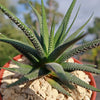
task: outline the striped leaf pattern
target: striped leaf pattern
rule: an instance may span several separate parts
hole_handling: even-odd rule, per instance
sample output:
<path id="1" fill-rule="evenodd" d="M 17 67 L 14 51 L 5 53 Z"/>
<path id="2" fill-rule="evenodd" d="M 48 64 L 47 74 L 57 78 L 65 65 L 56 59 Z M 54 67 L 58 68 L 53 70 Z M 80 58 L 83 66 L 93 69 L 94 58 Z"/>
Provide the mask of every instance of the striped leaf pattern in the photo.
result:
<path id="1" fill-rule="evenodd" d="M 89 42 L 88 42 L 80 46 L 73 49 L 68 52 L 65 53 L 67 54 L 65 54 L 59 58 L 57 62 L 59 62 L 60 63 L 65 61 L 69 58 L 80 53 L 82 53 L 90 49 L 95 48 L 99 46 L 100 46 L 100 39 L 96 40 L 93 41 Z"/>
<path id="2" fill-rule="evenodd" d="M 100 70 L 90 67 L 91 65 L 88 66 L 83 64 L 71 63 L 64 63 L 60 64 L 62 65 L 65 71 L 73 71 L 78 70 L 85 71 L 97 74 L 100 74 Z"/>
<path id="3" fill-rule="evenodd" d="M 69 81 L 80 86 L 90 90 L 100 92 L 100 89 L 98 89 L 88 84 L 75 76 L 67 72 L 66 73 L 67 78 L 68 76 Z"/>

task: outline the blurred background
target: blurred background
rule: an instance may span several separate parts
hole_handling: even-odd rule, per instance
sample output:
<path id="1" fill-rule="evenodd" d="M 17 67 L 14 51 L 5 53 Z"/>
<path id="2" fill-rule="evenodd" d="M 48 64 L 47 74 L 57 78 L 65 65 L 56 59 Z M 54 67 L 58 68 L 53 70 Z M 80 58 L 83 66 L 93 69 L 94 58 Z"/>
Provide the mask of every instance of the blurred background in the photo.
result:
<path id="1" fill-rule="evenodd" d="M 92 41 L 92 40 L 100 38 L 100 0 L 77 0 L 77 2 L 70 19 L 69 26 L 72 21 L 73 17 L 74 17 L 79 6 L 81 5 L 80 11 L 78 15 L 77 19 L 72 28 L 69 35 L 71 34 L 78 28 L 85 23 L 87 19 L 91 16 L 92 13 L 94 13 L 93 17 L 92 18 L 86 27 L 84 28 L 85 32 L 85 33 L 89 33 L 86 38 L 85 38 L 76 44 L 76 46 L 77 46 L 88 41 Z M 0 4 L 2 4 L 5 6 L 24 22 L 26 24 L 31 28 L 35 27 L 38 32 L 39 32 L 38 22 L 36 17 L 31 8 L 27 2 L 27 0 L 0 0 Z M 44 0 L 47 17 L 48 24 L 49 30 L 50 28 L 54 14 L 56 16 L 55 21 L 56 25 L 56 29 L 57 29 L 63 18 L 63 17 L 68 9 L 69 5 L 71 4 L 72 0 Z M 26 37 L 24 36 L 22 31 L 13 23 L 1 12 L 0 13 L 0 33 L 2 33 L 11 38 L 17 39 L 26 42 L 28 41 L 25 41 Z M 83 54 L 80 54 L 77 58 L 83 62 L 86 63 L 91 63 L 96 64 L 98 69 L 100 69 L 100 47 L 93 49 Z M 3 66 L 8 60 L 9 62 L 9 56 L 12 57 L 13 57 L 19 54 L 13 47 L 9 45 L 4 43 L 0 43 L 0 66 Z M 40 6 L 41 0 L 29 0 L 31 1 L 33 6 L 37 9 L 40 14 L 41 14 Z M 98 81 L 98 77 L 96 80 Z"/>

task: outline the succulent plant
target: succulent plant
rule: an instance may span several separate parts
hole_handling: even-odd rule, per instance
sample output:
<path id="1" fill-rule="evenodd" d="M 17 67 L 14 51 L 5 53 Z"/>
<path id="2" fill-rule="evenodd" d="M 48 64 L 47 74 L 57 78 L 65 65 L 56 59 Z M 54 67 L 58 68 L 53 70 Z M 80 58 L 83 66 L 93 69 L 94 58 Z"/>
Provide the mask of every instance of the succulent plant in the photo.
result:
<path id="1" fill-rule="evenodd" d="M 55 88 L 62 93 L 66 95 L 70 95 L 71 94 L 67 92 L 65 88 L 67 87 L 70 89 L 74 89 L 74 85 L 72 84 L 76 84 L 87 89 L 89 89 L 95 91 L 100 92 L 100 89 L 98 89 L 86 83 L 80 79 L 70 73 L 71 72 L 76 70 L 80 70 L 94 73 L 99 74 L 100 74 L 100 70 L 98 70 L 90 66 L 96 66 L 94 65 L 86 64 L 82 64 L 66 62 L 65 61 L 71 57 L 80 53 L 84 52 L 88 50 L 96 47 L 100 45 L 100 39 L 89 42 L 75 48 L 73 48 L 73 45 L 78 41 L 83 38 L 86 34 L 82 30 L 90 20 L 92 16 L 92 14 L 89 18 L 83 25 L 68 37 L 66 38 L 76 19 L 79 11 L 80 7 L 79 7 L 73 20 L 70 26 L 68 28 L 68 25 L 70 18 L 72 12 L 76 2 L 76 0 L 73 0 L 61 24 L 56 32 L 55 31 L 55 25 L 54 20 L 53 20 L 50 33 L 49 34 L 47 23 L 45 10 L 43 2 L 43 0 L 41 0 L 41 9 L 42 15 L 40 15 L 36 9 L 30 4 L 33 10 L 37 16 L 39 23 L 40 33 L 36 33 L 38 32 L 33 27 L 33 31 L 29 28 L 19 19 L 6 8 L 2 5 L 0 5 L 0 10 L 12 20 L 23 32 L 28 38 L 31 41 L 32 45 L 26 44 L 22 42 L 17 40 L 11 39 L 7 37 L 2 34 L 0 34 L 0 40 L 1 42 L 5 42 L 12 45 L 15 48 L 26 57 L 31 62 L 28 66 L 28 64 L 23 64 L 13 60 L 12 58 L 12 61 L 20 67 L 18 68 L 2 68 L 15 73 L 21 74 L 23 76 L 17 81 L 7 86 L 8 88 L 14 86 L 29 82 L 41 77 L 45 77 L 46 81 L 48 81 L 51 85 L 51 86 Z"/>

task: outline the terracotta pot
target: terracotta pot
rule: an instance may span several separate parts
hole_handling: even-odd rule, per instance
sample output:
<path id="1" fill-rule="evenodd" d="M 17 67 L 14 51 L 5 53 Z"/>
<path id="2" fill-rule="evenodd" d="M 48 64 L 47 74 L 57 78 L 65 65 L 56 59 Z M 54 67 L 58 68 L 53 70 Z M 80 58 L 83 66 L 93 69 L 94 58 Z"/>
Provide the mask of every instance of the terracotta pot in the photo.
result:
<path id="1" fill-rule="evenodd" d="M 91 80 L 90 84 L 95 87 L 96 87 L 96 84 L 94 78 L 91 73 L 87 72 L 85 72 L 89 77 Z M 1 69 L 0 74 L 0 84 L 1 86 L 1 82 L 3 74 L 5 70 L 3 69 Z M 96 92 L 93 91 L 92 94 L 91 100 L 95 100 L 96 98 Z M 22 58 L 23 55 L 19 55 L 13 58 L 15 61 L 16 61 L 21 58 Z M 83 64 L 81 62 L 74 58 L 73 57 L 74 62 L 81 64 Z M 3 66 L 3 67 L 8 68 L 10 63 L 10 61 Z M 0 100 L 2 100 L 1 95 L 0 96 Z"/>

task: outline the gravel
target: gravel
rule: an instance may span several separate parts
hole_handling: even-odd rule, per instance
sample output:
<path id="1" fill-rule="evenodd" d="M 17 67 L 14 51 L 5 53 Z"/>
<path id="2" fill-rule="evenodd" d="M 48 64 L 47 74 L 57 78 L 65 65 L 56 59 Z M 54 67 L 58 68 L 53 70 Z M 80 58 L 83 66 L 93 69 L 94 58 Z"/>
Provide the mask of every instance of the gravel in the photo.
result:
<path id="1" fill-rule="evenodd" d="M 32 84 L 27 88 L 22 88 L 26 85 L 25 84 L 17 86 L 12 87 L 10 88 L 6 88 L 7 85 L 12 83 L 16 81 L 20 77 L 21 77 L 20 75 L 16 74 L 13 73 L 8 71 L 4 71 L 4 73 L 2 83 L 0 89 L 0 93 L 2 94 L 3 100 L 90 100 L 92 93 L 92 91 L 86 89 L 79 86 L 75 85 L 76 89 L 72 91 L 68 89 L 67 89 L 70 93 L 72 96 L 73 97 L 69 97 L 64 95 L 56 90 L 57 89 L 52 88 L 50 84 L 46 81 L 45 81 L 44 77 L 43 77 L 32 82 Z M 80 71 L 76 71 L 72 72 L 72 73 L 81 79 L 89 84 L 90 80 L 91 81 L 88 76 L 84 72 Z M 22 59 L 17 60 L 21 62 L 23 63 L 27 63 L 28 65 L 29 61 L 24 57 L 22 57 Z M 17 64 L 16 66 L 13 62 L 11 62 L 9 67 L 12 68 L 14 67 L 18 68 Z M 69 59 L 68 62 L 72 62 L 74 63 L 73 59 Z"/>

